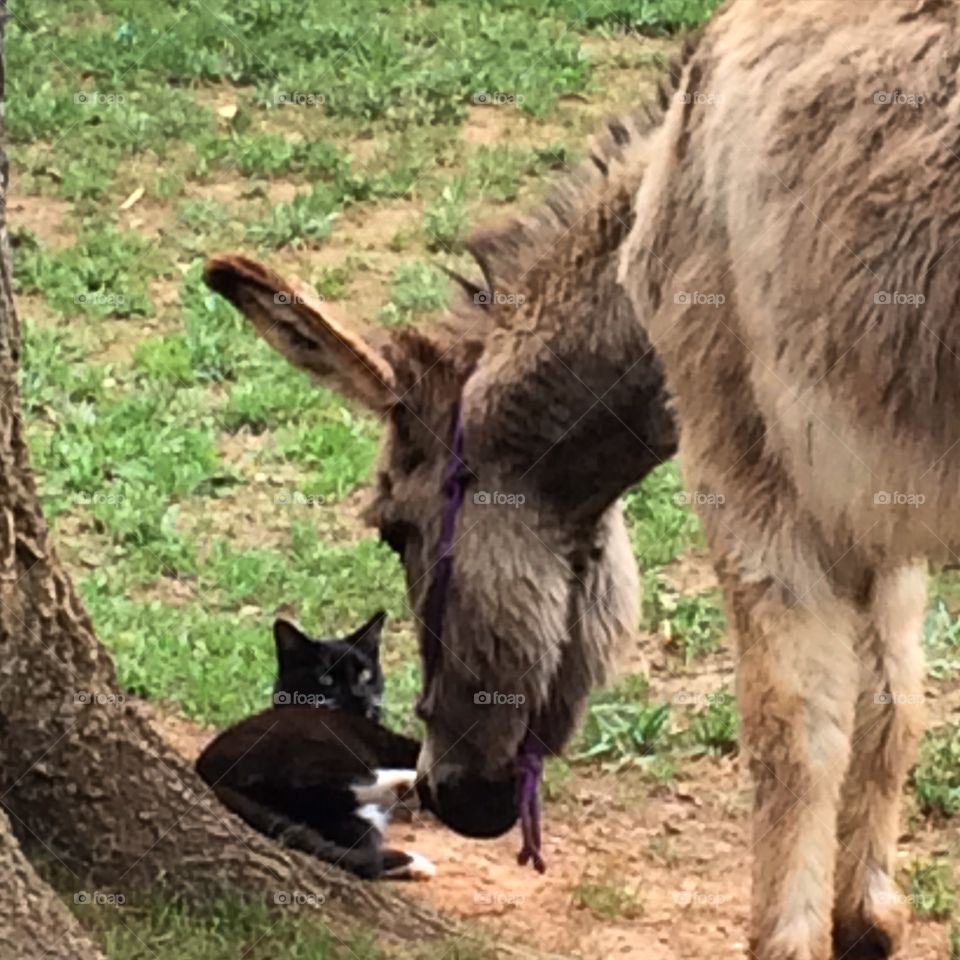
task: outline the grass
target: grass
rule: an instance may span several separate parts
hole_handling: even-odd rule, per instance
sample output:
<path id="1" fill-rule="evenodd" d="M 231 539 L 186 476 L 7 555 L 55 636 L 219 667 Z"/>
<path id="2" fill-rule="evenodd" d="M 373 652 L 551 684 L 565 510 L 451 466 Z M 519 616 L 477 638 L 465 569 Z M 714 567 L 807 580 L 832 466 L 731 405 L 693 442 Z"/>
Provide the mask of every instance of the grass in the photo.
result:
<path id="1" fill-rule="evenodd" d="M 607 878 L 598 880 L 582 878 L 574 890 L 573 901 L 575 906 L 588 911 L 600 918 L 608 921 L 625 920 L 634 920 L 643 916 L 644 910 L 642 899 L 638 889 L 630 885 L 621 878 Z"/>
<path id="2" fill-rule="evenodd" d="M 277 605 L 294 603 L 308 626 L 326 634 L 347 630 L 378 605 L 390 609 L 397 637 L 390 652 L 390 716 L 406 728 L 418 681 L 398 564 L 347 516 L 343 507 L 369 475 L 378 437 L 377 424 L 290 368 L 257 339 L 245 321 L 201 283 L 202 256 L 221 245 L 237 245 L 296 261 L 324 299 L 348 299 L 373 271 L 386 282 L 381 324 L 420 323 L 446 306 L 450 283 L 435 262 L 456 249 L 485 206 L 514 202 L 540 177 L 573 158 L 582 147 L 581 120 L 558 101 L 568 94 L 602 98 L 584 40 L 597 29 L 682 29 L 700 5 L 674 4 L 653 18 L 649 2 L 612 6 L 593 20 L 539 2 L 468 6 L 448 0 L 409 9 L 373 0 L 348 0 L 333 15 L 295 9 L 282 0 L 247 13 L 218 0 L 187 12 L 146 3 L 103 1 L 95 18 L 80 0 L 40 1 L 15 13 L 11 28 L 8 130 L 22 191 L 69 201 L 66 230 L 55 246 L 24 226 L 14 231 L 17 292 L 43 311 L 25 310 L 23 382 L 30 448 L 45 505 L 98 630 L 116 656 L 121 682 L 130 690 L 174 705 L 201 722 L 223 724 L 260 705 L 271 678 L 269 622 Z M 696 520 L 675 498 L 681 487 L 673 466 L 656 473 L 628 502 L 631 528 L 642 564 L 665 563 L 697 538 Z M 593 748 L 604 757 L 653 749 L 666 716 L 661 707 L 612 698 L 595 703 Z M 416 231 L 377 237 L 369 250 L 349 248 L 339 262 L 312 258 L 383 201 L 409 202 Z M 470 112 L 549 126 L 540 141 L 463 144 L 460 131 Z M 264 545 L 234 544 L 234 533 L 253 522 L 263 531 Z M 709 629 L 691 613 L 690 648 L 708 646 Z M 115 210 L 134 190 L 143 195 L 124 218 Z"/>
<path id="3" fill-rule="evenodd" d="M 905 867 L 902 881 L 908 900 L 916 914 L 933 919 L 944 920 L 951 916 L 957 904 L 957 895 L 950 863 L 946 858 L 937 857 L 930 859 L 916 859 Z"/>
<path id="4" fill-rule="evenodd" d="M 307 920 L 292 908 L 285 912 L 282 907 L 271 912 L 266 903 L 243 903 L 225 900 L 208 905 L 203 911 L 190 910 L 161 901 L 145 906 L 109 906 L 94 902 L 74 907 L 74 911 L 85 926 L 100 936 L 109 960 L 235 960 L 238 956 L 251 960 L 267 960 L 278 955 L 295 960 L 380 960 L 382 953 L 362 935 L 342 945 L 325 929 L 320 918 Z M 279 891 L 277 897 L 309 897 L 307 893 Z M 322 903 L 314 912 L 322 913 Z"/>
<path id="5" fill-rule="evenodd" d="M 920 812 L 927 815 L 953 816 L 960 812 L 960 725 L 953 723 L 931 729 L 926 735 L 921 746 L 919 762 L 913 772 L 912 779 Z"/>
<path id="6" fill-rule="evenodd" d="M 960 621 L 952 613 L 943 599 L 938 597 L 927 613 L 924 624 L 923 640 L 929 674 L 936 680 L 946 680 L 955 677 L 960 670 Z"/>

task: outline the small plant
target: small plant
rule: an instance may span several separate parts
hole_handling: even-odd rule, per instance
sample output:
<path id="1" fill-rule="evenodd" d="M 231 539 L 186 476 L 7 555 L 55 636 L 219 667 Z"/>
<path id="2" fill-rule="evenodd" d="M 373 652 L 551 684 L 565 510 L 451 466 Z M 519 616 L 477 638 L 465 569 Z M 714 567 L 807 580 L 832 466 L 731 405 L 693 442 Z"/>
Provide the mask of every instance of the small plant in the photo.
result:
<path id="1" fill-rule="evenodd" d="M 570 764 L 561 759 L 551 759 L 546 765 L 544 779 L 544 798 L 549 801 L 555 801 L 569 797 L 569 782 L 572 775 L 572 769 Z"/>
<path id="2" fill-rule="evenodd" d="M 629 887 L 617 879 L 592 880 L 583 877 L 573 890 L 573 901 L 577 907 L 587 910 L 601 918 L 609 920 L 626 919 L 637 919 L 643 915 L 644 909 L 638 889 Z"/>
<path id="3" fill-rule="evenodd" d="M 699 522 L 693 510 L 687 505 L 677 465 L 672 462 L 657 469 L 625 497 L 625 512 L 636 555 L 641 569 L 649 569 L 666 564 L 684 550 L 700 542 L 702 538 Z"/>
<path id="4" fill-rule="evenodd" d="M 935 858 L 930 860 L 917 860 L 910 864 L 904 871 L 905 876 L 904 885 L 909 901 L 918 914 L 941 920 L 948 918 L 952 913 L 957 902 L 956 890 L 949 861 L 944 858 Z"/>
<path id="5" fill-rule="evenodd" d="M 705 747 L 708 751 L 723 754 L 730 754 L 737 750 L 740 725 L 740 719 L 735 698 L 726 688 L 708 696 L 706 705 L 692 716 L 687 733 L 692 745 Z"/>
<path id="6" fill-rule="evenodd" d="M 724 614 L 717 591 L 709 591 L 695 596 L 662 594 L 660 598 L 663 614 L 660 630 L 680 649 L 685 665 L 719 649 L 725 623 Z"/>
<path id="7" fill-rule="evenodd" d="M 455 178 L 443 186 L 439 198 L 424 211 L 424 232 L 426 236 L 428 248 L 433 251 L 457 252 L 469 222 L 466 202 L 467 186 L 464 178 Z"/>
<path id="8" fill-rule="evenodd" d="M 347 293 L 352 275 L 352 271 L 346 267 L 324 268 L 313 284 L 321 297 L 334 300 L 342 299 Z"/>
<path id="9" fill-rule="evenodd" d="M 929 675 L 937 680 L 944 680 L 953 678 L 960 669 L 960 620 L 952 615 L 945 602 L 938 598 L 933 607 L 927 612 L 924 623 L 923 640 Z"/>
<path id="10" fill-rule="evenodd" d="M 591 700 L 579 742 L 579 748 L 572 756 L 573 762 L 599 759 L 621 764 L 640 758 L 652 756 L 657 747 L 665 743 L 670 712 L 670 704 L 663 702 L 651 704 L 649 700 L 648 684 L 644 677 L 636 675 L 626 678 L 617 688 L 595 695 Z"/>
<path id="11" fill-rule="evenodd" d="M 929 730 L 921 744 L 919 761 L 912 775 L 920 811 L 927 815 L 939 815 L 952 816 L 960 812 L 960 725 L 949 724 Z"/>
<path id="12" fill-rule="evenodd" d="M 336 192 L 324 183 L 317 183 L 308 193 L 298 194 L 292 201 L 277 203 L 263 220 L 248 226 L 247 239 L 261 248 L 271 249 L 289 245 L 302 246 L 322 240 L 329 236 L 341 204 Z"/>
<path id="13" fill-rule="evenodd" d="M 449 282 L 445 275 L 431 265 L 418 261 L 412 261 L 401 264 L 395 269 L 391 278 L 391 299 L 381 310 L 378 315 L 382 323 L 389 324 L 407 323 L 422 315 L 439 309 L 446 305 Z"/>

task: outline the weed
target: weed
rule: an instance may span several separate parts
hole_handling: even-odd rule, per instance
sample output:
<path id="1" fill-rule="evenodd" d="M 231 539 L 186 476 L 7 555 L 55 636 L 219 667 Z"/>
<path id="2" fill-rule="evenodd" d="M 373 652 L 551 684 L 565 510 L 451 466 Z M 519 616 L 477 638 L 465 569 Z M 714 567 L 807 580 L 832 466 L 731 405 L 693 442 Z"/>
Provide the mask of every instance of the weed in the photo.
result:
<path id="1" fill-rule="evenodd" d="M 442 187 L 439 197 L 424 212 L 424 231 L 429 249 L 436 251 L 455 252 L 459 249 L 469 221 L 466 200 L 468 190 L 466 180 L 458 176 Z"/>
<path id="2" fill-rule="evenodd" d="M 945 680 L 954 677 L 960 669 L 960 620 L 953 616 L 942 599 L 938 598 L 932 608 L 928 611 L 924 622 L 923 641 L 929 674 L 936 680 Z"/>
<path id="3" fill-rule="evenodd" d="M 919 761 L 912 774 L 912 778 L 920 810 L 927 815 L 943 815 L 950 816 L 960 813 L 960 725 L 948 724 L 928 731 L 921 744 Z"/>
<path id="4" fill-rule="evenodd" d="M 573 901 L 577 907 L 587 910 L 601 918 L 609 920 L 628 920 L 640 918 L 644 912 L 642 900 L 638 889 L 626 885 L 622 880 L 612 879 L 594 880 L 583 877 L 573 890 Z"/>
<path id="5" fill-rule="evenodd" d="M 638 676 L 627 677 L 617 688 L 596 694 L 591 698 L 582 732 L 572 754 L 572 761 L 582 761 L 600 759 L 617 764 L 652 755 L 658 746 L 665 745 L 670 709 L 669 703 L 650 703 L 648 686 L 645 678 Z"/>
<path id="6" fill-rule="evenodd" d="M 949 861 L 944 858 L 934 858 L 930 860 L 916 860 L 905 868 L 905 880 L 904 885 L 908 898 L 916 913 L 936 919 L 947 919 L 952 913 L 957 901 L 956 890 Z"/>
<path id="7" fill-rule="evenodd" d="M 408 323 L 419 317 L 442 308 L 447 302 L 449 283 L 447 277 L 434 267 L 420 261 L 411 261 L 399 265 L 394 271 L 391 278 L 390 300 L 379 313 L 379 319 L 386 324 Z"/>

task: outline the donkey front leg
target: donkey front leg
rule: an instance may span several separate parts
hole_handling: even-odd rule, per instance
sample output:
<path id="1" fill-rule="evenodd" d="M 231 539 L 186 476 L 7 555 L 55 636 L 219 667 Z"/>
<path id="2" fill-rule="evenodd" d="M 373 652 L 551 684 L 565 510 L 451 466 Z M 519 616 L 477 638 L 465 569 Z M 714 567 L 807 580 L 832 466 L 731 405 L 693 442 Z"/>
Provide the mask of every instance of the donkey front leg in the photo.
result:
<path id="1" fill-rule="evenodd" d="M 868 623 L 860 646 L 861 678 L 851 762 L 843 790 L 838 832 L 839 845 L 834 934 L 836 956 L 849 960 L 885 960 L 896 952 L 905 932 L 910 910 L 893 882 L 902 792 L 924 723 L 923 692 L 924 668 L 920 639 L 926 600 L 927 566 L 917 565 L 880 573 L 875 578 L 867 613 Z"/>
<path id="2" fill-rule="evenodd" d="M 858 673 L 854 645 L 854 611 L 820 587 L 816 601 L 796 601 L 782 584 L 771 579 L 760 585 L 726 583 L 727 604 L 739 648 L 738 693 L 743 719 L 743 745 L 754 781 L 752 909 L 750 940 L 754 960 L 830 960 L 840 787 L 849 762 Z"/>

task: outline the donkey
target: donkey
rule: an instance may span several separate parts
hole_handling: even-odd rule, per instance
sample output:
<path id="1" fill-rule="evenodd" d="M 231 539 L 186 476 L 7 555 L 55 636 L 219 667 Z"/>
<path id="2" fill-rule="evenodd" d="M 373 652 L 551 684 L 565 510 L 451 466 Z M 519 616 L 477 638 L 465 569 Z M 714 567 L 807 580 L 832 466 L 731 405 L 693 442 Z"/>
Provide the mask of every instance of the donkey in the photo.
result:
<path id="1" fill-rule="evenodd" d="M 293 363 L 382 418 L 384 430 L 367 518 L 403 562 L 411 611 L 418 620 L 425 672 L 418 710 L 427 727 L 419 765 L 421 801 L 449 826 L 469 836 L 496 836 L 518 820 L 519 752 L 526 743 L 539 753 L 559 752 L 575 729 L 590 689 L 604 680 L 620 645 L 634 636 L 638 620 L 639 584 L 619 497 L 677 451 L 676 430 L 658 362 L 617 278 L 618 251 L 633 224 L 633 199 L 643 174 L 645 141 L 659 114 L 646 109 L 610 124 L 597 139 L 584 166 L 558 185 L 542 208 L 499 229 L 479 232 L 468 244 L 484 280 L 457 278 L 463 291 L 456 308 L 433 326 L 381 328 L 346 322 L 264 266 L 239 255 L 219 255 L 207 261 L 205 281 L 247 315 L 263 337 Z M 445 483 L 458 487 L 462 504 L 452 526 Z M 441 637 L 434 622 L 439 601 L 444 622 Z M 448 567 L 442 592 L 437 568 Z"/>
<path id="2" fill-rule="evenodd" d="M 960 327 L 957 322 L 960 255 L 960 5 L 951 0 L 857 3 L 735 0 L 710 21 L 682 69 L 679 93 L 649 145 L 647 165 L 618 274 L 663 363 L 682 429 L 680 451 L 688 488 L 695 492 L 738 648 L 738 694 L 743 716 L 743 746 L 754 779 L 752 954 L 758 960 L 865 960 L 895 953 L 905 931 L 906 907 L 893 882 L 901 793 L 923 725 L 923 664 L 919 641 L 926 594 L 926 563 L 954 558 L 960 537 L 960 440 L 953 412 L 960 408 Z"/>

